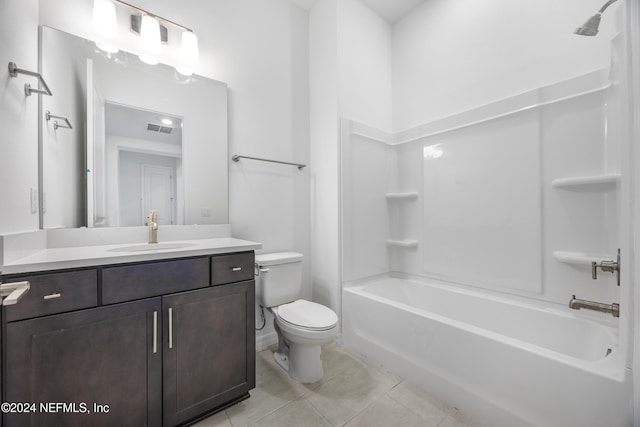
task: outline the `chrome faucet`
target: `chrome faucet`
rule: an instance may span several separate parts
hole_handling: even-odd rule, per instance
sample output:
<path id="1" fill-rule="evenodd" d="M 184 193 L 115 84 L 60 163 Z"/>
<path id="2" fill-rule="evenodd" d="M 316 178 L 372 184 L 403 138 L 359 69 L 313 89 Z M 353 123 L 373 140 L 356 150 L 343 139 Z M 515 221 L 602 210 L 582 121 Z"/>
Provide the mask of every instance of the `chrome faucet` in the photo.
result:
<path id="1" fill-rule="evenodd" d="M 147 222 L 149 233 L 149 237 L 148 244 L 158 243 L 157 236 L 158 225 L 157 220 L 157 214 L 155 210 L 151 210 L 147 218 Z"/>
<path id="2" fill-rule="evenodd" d="M 611 314 L 615 317 L 619 317 L 620 312 L 618 303 L 607 304 L 579 299 L 578 300 L 574 294 L 569 303 L 569 308 L 577 310 L 583 308 Z"/>

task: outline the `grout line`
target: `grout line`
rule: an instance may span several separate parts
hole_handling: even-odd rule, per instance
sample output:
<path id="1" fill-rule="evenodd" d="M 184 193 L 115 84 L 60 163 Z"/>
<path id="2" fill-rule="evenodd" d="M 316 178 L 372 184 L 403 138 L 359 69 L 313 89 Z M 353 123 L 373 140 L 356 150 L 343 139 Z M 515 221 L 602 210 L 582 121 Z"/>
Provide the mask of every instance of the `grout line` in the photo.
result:
<path id="1" fill-rule="evenodd" d="M 432 406 L 444 414 L 442 418 L 436 423 L 436 427 L 440 425 L 449 415 L 451 407 L 447 406 L 444 408 L 440 408 L 438 402 L 437 402 L 430 398 L 425 398 L 421 396 L 417 396 L 420 400 L 428 402 Z M 423 415 L 415 411 L 412 406 L 410 406 L 393 397 L 389 393 L 397 387 L 402 383 L 412 384 L 411 382 L 407 382 L 407 380 L 403 380 L 402 382 L 395 386 L 387 392 L 387 395 L 390 399 L 414 414 L 426 422 L 427 420 Z"/>
<path id="2" fill-rule="evenodd" d="M 312 408 L 315 412 L 319 414 L 329 425 L 335 426 L 336 425 L 332 423 L 314 404 L 304 396 L 300 397 L 305 400 Z"/>

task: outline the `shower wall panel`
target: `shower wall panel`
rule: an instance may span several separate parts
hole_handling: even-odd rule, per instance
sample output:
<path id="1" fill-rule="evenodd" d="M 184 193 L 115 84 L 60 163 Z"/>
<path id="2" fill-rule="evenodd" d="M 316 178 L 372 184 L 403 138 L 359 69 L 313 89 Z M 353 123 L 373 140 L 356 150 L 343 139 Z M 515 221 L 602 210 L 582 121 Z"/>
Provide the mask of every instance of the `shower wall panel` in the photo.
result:
<path id="1" fill-rule="evenodd" d="M 609 79 L 609 70 L 603 69 L 527 92 L 391 135 L 348 121 L 342 135 L 343 281 L 349 281 L 387 272 L 399 272 L 566 305 L 573 294 L 593 301 L 616 302 L 620 299 L 615 275 L 601 272 L 595 281 L 591 277 L 591 261 L 615 260 L 617 248 L 623 247 L 618 229 L 620 224 L 620 202 L 619 131 L 612 108 L 616 103 L 616 87 Z"/>
<path id="2" fill-rule="evenodd" d="M 425 141 L 423 150 L 424 204 L 424 271 L 431 276 L 444 280 L 491 289 L 535 293 L 542 293 L 542 266 L 541 262 L 542 236 L 542 215 L 540 177 L 541 154 L 540 117 L 538 111 L 528 111 L 437 135 Z"/>
<path id="3" fill-rule="evenodd" d="M 394 148 L 383 141 L 385 135 L 380 132 L 358 132 L 352 128 L 353 122 L 343 120 L 342 155 L 342 222 L 343 280 L 348 281 L 388 272 L 389 264 L 386 241 L 389 235 L 390 223 L 385 194 L 393 189 L 396 177 Z"/>

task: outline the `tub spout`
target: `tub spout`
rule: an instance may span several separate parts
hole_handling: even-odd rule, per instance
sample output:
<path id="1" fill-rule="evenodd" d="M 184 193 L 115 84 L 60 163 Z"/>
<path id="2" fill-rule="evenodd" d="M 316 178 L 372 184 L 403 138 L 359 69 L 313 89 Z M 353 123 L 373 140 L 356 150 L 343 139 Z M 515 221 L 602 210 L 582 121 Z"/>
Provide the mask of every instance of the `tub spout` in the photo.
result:
<path id="1" fill-rule="evenodd" d="M 585 300 L 577 299 L 575 295 L 573 295 L 569 303 L 569 308 L 577 310 L 583 308 L 611 314 L 615 317 L 619 317 L 619 304 L 615 303 L 607 304 Z"/>

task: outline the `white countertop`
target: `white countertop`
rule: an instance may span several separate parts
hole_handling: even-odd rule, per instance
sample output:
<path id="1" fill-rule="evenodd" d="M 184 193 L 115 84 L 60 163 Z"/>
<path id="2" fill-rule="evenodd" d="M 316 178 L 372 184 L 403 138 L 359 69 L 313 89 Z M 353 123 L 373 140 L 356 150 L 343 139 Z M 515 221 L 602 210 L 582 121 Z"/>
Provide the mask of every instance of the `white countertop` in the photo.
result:
<path id="1" fill-rule="evenodd" d="M 247 251 L 259 249 L 263 246 L 259 243 L 228 237 L 220 238 L 162 241 L 157 245 L 142 243 L 129 243 L 102 245 L 65 247 L 44 249 L 3 264 L 1 274 L 12 274 L 103 265 L 164 259 Z"/>

